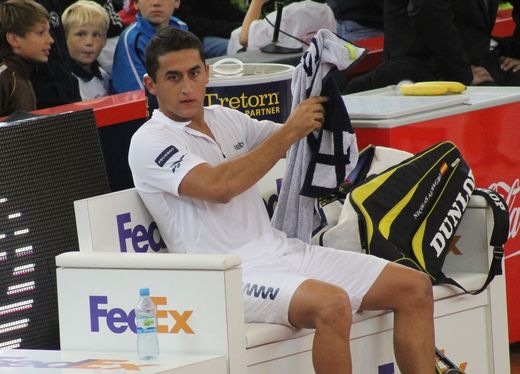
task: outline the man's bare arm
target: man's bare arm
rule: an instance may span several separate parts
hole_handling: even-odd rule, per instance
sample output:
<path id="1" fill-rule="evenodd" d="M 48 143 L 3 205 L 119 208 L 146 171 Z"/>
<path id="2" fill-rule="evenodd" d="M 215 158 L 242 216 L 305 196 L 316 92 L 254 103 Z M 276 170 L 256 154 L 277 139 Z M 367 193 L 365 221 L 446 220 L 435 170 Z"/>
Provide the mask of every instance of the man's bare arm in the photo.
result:
<path id="1" fill-rule="evenodd" d="M 326 101 L 327 97 L 312 97 L 301 102 L 293 111 L 283 126 L 257 147 L 246 154 L 215 166 L 205 163 L 195 167 L 184 177 L 179 187 L 179 194 L 209 201 L 224 203 L 228 202 L 234 197 L 250 188 L 269 171 L 280 158 L 284 157 L 291 145 L 311 132 L 320 128 L 324 118 L 324 111 L 322 103 Z"/>

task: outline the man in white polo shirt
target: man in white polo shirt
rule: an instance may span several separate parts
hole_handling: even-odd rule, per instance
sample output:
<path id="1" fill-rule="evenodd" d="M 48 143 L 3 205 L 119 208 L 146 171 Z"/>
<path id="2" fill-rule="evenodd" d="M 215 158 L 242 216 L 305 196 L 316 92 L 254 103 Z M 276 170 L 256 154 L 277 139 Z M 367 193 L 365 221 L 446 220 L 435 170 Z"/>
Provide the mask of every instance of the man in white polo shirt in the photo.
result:
<path id="1" fill-rule="evenodd" d="M 292 144 L 321 126 L 324 116 L 323 102 L 328 98 L 314 96 L 302 102 L 283 125 L 252 119 L 237 111 L 219 106 L 204 107 L 204 98 L 209 72 L 202 55 L 200 41 L 189 32 L 166 28 L 158 32 L 147 49 L 145 86 L 157 97 L 159 108 L 133 136 L 129 153 L 129 161 L 136 188 L 156 222 L 168 247 L 176 251 L 239 254 L 243 260 L 244 303 L 247 322 L 269 322 L 316 329 L 313 348 L 313 362 L 316 373 L 351 373 L 349 337 L 353 313 L 359 310 L 393 309 L 395 317 L 395 349 L 397 363 L 402 373 L 432 374 L 434 367 L 433 299 L 430 280 L 425 274 L 372 256 L 310 245 L 296 239 L 289 239 L 282 233 L 272 228 L 260 194 L 255 184 L 286 152 Z"/>

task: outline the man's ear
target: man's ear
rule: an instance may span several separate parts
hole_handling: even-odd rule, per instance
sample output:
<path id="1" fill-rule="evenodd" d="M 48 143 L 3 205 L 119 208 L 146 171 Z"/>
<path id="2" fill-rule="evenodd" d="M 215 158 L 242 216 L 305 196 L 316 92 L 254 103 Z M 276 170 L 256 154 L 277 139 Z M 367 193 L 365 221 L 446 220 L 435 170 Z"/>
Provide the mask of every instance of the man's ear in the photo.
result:
<path id="1" fill-rule="evenodd" d="M 155 86 L 155 84 L 152 79 L 148 74 L 145 74 L 143 78 L 143 82 L 146 88 L 151 94 L 156 95 Z"/>
<path id="2" fill-rule="evenodd" d="M 206 84 L 210 83 L 209 82 L 210 72 L 210 65 L 206 63 L 205 65 L 206 73 Z"/>
<path id="3" fill-rule="evenodd" d="M 180 6 L 181 1 L 179 0 L 174 0 L 174 10 L 178 9 Z"/>

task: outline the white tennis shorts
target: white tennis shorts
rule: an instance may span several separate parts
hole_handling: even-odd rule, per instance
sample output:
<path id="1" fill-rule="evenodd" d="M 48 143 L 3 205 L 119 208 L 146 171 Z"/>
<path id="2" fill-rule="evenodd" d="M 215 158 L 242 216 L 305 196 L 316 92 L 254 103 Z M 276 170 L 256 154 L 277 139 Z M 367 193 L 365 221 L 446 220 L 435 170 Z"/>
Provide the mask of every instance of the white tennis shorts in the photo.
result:
<path id="1" fill-rule="evenodd" d="M 289 306 L 292 296 L 301 283 L 308 279 L 315 279 L 330 283 L 343 288 L 349 296 L 353 313 L 358 310 L 364 297 L 388 262 L 383 259 L 373 256 L 360 253 L 310 245 L 305 245 L 305 249 L 295 251 L 279 257 L 253 264 L 244 264 L 243 271 L 243 289 L 245 316 L 246 322 L 276 323 L 291 326 L 288 316 Z"/>

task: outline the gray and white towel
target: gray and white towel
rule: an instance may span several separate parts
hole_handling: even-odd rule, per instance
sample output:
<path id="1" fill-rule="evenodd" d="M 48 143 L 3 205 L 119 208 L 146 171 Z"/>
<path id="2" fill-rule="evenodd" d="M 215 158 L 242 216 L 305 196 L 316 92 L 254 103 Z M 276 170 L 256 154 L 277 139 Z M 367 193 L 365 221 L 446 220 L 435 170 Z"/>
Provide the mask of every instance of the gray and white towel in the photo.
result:
<path id="1" fill-rule="evenodd" d="M 317 196 L 310 193 L 313 197 L 301 195 L 303 189 L 307 191 L 326 191 L 336 188 L 343 180 L 338 181 L 338 176 L 342 175 L 344 179 L 356 164 L 358 155 L 356 139 L 351 127 L 348 116 L 336 115 L 332 116 L 334 123 L 310 134 L 290 148 L 287 158 L 287 168 L 277 205 L 272 220 L 272 226 L 284 232 L 290 237 L 296 237 L 306 242 L 310 241 L 313 232 L 323 224 Z M 306 98 L 322 94 L 323 82 L 332 69 L 344 70 L 365 53 L 364 49 L 342 40 L 329 30 L 319 30 L 293 73 L 291 89 L 293 97 L 292 104 L 293 109 Z M 332 100 L 333 110 L 340 109 L 346 111 L 342 100 Z M 316 149 L 320 155 L 329 155 L 335 165 L 328 162 L 321 163 L 320 158 L 316 156 Z M 342 160 L 344 170 L 338 170 L 338 160 Z M 314 169 L 309 174 L 309 164 Z M 339 158 L 338 149 L 343 154 Z"/>

